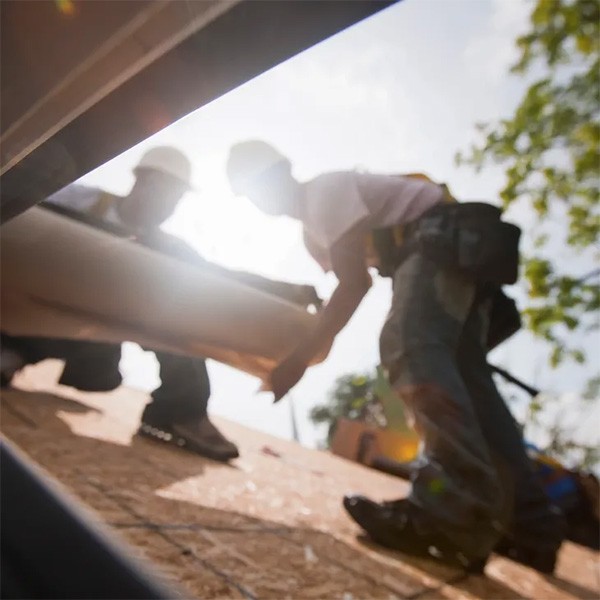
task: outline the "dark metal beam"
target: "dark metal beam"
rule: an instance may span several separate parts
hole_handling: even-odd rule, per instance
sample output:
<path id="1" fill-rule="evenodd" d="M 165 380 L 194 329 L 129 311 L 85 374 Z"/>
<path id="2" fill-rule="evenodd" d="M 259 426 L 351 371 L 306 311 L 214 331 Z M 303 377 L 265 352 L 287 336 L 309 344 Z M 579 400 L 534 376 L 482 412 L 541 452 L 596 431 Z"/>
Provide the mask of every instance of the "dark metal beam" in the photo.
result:
<path id="1" fill-rule="evenodd" d="M 165 600 L 180 597 L 181 590 L 170 588 L 153 576 L 148 567 L 128 557 L 128 548 L 119 546 L 104 528 L 90 521 L 89 516 L 78 508 L 77 504 L 32 464 L 26 456 L 8 441 L 1 439 L 0 443 L 1 489 L 1 519 L 0 562 L 2 573 L 0 584 L 0 598 L 70 598 L 105 599 L 109 598 Z"/>
<path id="2" fill-rule="evenodd" d="M 0 177 L 0 216 L 3 223 L 49 195 L 182 117 L 296 54 L 393 3 L 388 1 L 360 0 L 321 0 L 315 1 L 293 0 L 250 0 L 238 4 L 156 61 L 66 126 Z"/>

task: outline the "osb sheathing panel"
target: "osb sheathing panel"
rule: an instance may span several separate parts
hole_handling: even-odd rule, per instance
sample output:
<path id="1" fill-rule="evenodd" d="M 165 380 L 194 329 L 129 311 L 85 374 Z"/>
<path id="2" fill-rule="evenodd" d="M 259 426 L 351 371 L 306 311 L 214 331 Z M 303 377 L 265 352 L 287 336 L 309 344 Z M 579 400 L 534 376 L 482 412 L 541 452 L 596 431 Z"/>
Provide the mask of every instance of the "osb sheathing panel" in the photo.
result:
<path id="1" fill-rule="evenodd" d="M 183 586 L 190 598 L 338 598 L 346 600 L 373 598 L 467 599 L 486 598 L 570 599 L 600 597 L 598 554 L 567 543 L 563 548 L 556 577 L 547 577 L 502 558 L 492 558 L 486 569 L 486 576 L 467 576 L 457 571 L 376 547 L 358 536 L 359 530 L 341 508 L 341 496 L 348 491 L 363 492 L 379 500 L 402 496 L 408 489 L 403 482 L 325 453 L 315 451 L 215 418 L 220 428 L 240 446 L 241 458 L 226 466 L 134 436 L 147 395 L 123 387 L 108 394 L 86 394 L 54 384 L 61 364 L 49 360 L 35 367 L 28 367 L 15 382 L 20 389 L 4 391 L 2 398 L 2 431 L 85 503 L 129 545 L 132 554 L 156 564 L 165 576 Z"/>

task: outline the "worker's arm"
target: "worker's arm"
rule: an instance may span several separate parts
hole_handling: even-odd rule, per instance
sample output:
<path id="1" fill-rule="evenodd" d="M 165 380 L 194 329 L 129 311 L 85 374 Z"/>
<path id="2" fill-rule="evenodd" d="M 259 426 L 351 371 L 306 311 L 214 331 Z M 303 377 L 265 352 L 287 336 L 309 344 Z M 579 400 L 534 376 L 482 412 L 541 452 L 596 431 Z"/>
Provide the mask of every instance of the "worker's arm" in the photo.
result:
<path id="1" fill-rule="evenodd" d="M 338 284 L 329 301 L 321 312 L 316 326 L 291 354 L 274 369 L 270 378 L 271 387 L 276 401 L 282 398 L 301 378 L 312 359 L 324 350 L 329 350 L 335 337 L 347 323 L 371 286 L 372 281 L 366 266 L 364 233 L 350 232 L 341 238 L 332 248 L 330 253 L 333 270 L 338 279 Z"/>

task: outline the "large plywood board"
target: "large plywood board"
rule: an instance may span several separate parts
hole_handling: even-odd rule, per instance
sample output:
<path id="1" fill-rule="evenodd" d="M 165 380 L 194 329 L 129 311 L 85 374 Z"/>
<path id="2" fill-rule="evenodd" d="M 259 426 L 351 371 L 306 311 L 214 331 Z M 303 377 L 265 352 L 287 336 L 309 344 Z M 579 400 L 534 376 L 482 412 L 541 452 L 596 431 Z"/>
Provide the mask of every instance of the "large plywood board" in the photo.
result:
<path id="1" fill-rule="evenodd" d="M 34 208 L 2 226 L 1 242 L 1 328 L 10 335 L 52 337 L 115 342 L 129 340 L 151 348 L 216 359 L 264 378 L 277 362 L 286 356 L 302 336 L 314 326 L 316 317 L 300 307 L 217 274 L 212 273 L 41 208 Z"/>

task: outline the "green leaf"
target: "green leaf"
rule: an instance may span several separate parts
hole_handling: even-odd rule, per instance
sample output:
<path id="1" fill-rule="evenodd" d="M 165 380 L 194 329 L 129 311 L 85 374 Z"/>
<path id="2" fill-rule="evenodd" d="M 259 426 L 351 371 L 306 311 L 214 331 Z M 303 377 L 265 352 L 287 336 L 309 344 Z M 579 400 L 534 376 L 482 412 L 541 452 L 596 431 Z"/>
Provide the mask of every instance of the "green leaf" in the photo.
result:
<path id="1" fill-rule="evenodd" d="M 600 2 L 596 0 L 537 0 L 532 5 L 528 30 L 515 41 L 521 57 L 511 71 L 517 75 L 533 79 L 512 114 L 494 123 L 476 124 L 480 141 L 467 152 L 459 153 L 458 163 L 480 169 L 489 164 L 502 165 L 506 174 L 500 197 L 504 209 L 513 204 L 535 212 L 540 223 L 523 232 L 538 252 L 551 246 L 543 227 L 556 213 L 557 206 L 567 213 L 560 223 L 563 231 L 559 234 L 573 251 L 590 254 L 590 248 L 600 248 Z M 567 360 L 582 361 L 585 357 L 573 342 L 578 336 L 598 329 L 598 319 L 594 320 L 594 311 L 600 310 L 600 291 L 580 282 L 572 274 L 560 272 L 554 258 L 538 256 L 523 259 L 523 275 L 527 284 L 528 302 L 524 312 L 526 327 L 549 344 L 549 363 L 555 366 Z"/>

